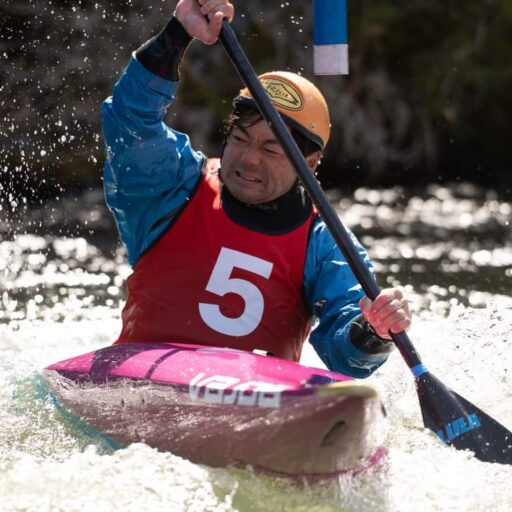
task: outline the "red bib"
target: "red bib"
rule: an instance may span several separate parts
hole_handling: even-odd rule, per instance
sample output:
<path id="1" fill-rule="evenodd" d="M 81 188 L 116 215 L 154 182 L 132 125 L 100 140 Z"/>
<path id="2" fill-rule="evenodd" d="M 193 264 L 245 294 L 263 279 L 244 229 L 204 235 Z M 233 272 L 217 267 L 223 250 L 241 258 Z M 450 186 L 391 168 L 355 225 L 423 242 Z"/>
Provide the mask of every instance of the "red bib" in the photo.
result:
<path id="1" fill-rule="evenodd" d="M 236 224 L 226 214 L 221 205 L 217 169 L 218 161 L 211 161 L 208 166 L 212 168 L 202 179 L 194 196 L 176 221 L 138 262 L 133 273 L 127 280 L 128 298 L 122 314 L 123 328 L 117 343 L 136 342 L 171 342 L 194 343 L 234 348 L 250 351 L 257 349 L 268 351 L 279 357 L 292 360 L 299 360 L 303 343 L 309 333 L 310 325 L 302 297 L 303 274 L 309 231 L 315 216 L 315 212 L 299 227 L 288 233 L 276 236 L 259 233 Z"/>

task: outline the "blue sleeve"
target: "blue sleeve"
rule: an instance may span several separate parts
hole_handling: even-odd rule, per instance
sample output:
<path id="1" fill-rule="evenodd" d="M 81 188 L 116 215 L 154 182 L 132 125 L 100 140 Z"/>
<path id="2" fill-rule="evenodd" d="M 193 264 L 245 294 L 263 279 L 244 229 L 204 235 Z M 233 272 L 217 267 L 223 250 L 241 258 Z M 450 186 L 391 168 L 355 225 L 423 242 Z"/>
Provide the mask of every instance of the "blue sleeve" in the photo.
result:
<path id="1" fill-rule="evenodd" d="M 352 344 L 349 337 L 350 322 L 360 314 L 359 300 L 364 296 L 364 292 L 352 272 L 344 256 L 337 246 L 324 222 L 320 218 L 315 221 L 308 245 L 304 275 L 304 284 L 303 289 L 306 302 L 312 315 L 317 318 L 317 322 L 310 336 L 310 341 L 319 356 L 329 369 L 358 378 L 363 378 L 368 376 L 386 361 L 388 354 L 366 354 Z M 351 233 L 351 235 L 368 267 L 372 269 L 371 262 L 365 250 Z"/>
<path id="2" fill-rule="evenodd" d="M 133 265 L 142 254 L 165 229 L 175 214 L 189 197 L 199 178 L 205 158 L 203 154 L 192 149 L 188 136 L 169 128 L 164 122 L 165 111 L 173 101 L 178 82 L 169 81 L 152 74 L 133 57 L 114 88 L 113 95 L 102 104 L 101 113 L 102 128 L 107 149 L 107 156 L 104 168 L 104 189 L 107 203 L 114 215 L 122 241 L 127 247 L 129 262 Z"/>

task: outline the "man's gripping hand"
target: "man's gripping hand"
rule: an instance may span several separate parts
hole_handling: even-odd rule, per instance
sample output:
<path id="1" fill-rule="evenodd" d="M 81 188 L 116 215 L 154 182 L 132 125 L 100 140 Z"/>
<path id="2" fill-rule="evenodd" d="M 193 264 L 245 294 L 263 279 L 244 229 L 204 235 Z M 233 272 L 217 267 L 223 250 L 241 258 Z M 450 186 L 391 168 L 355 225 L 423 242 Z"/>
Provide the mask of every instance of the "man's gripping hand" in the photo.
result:
<path id="1" fill-rule="evenodd" d="M 411 314 L 408 301 L 405 297 L 401 288 L 389 288 L 381 291 L 379 295 L 372 302 L 367 296 L 360 300 L 360 307 L 363 315 L 380 338 L 387 339 L 391 339 L 390 332 L 397 333 L 407 330 L 411 324 Z"/>
<path id="2" fill-rule="evenodd" d="M 219 36 L 222 26 L 223 19 L 227 19 L 230 23 L 234 16 L 234 5 L 227 0 L 180 0 L 176 7 L 174 15 L 178 20 L 190 36 L 200 40 L 204 43 L 210 45 L 215 43 Z"/>

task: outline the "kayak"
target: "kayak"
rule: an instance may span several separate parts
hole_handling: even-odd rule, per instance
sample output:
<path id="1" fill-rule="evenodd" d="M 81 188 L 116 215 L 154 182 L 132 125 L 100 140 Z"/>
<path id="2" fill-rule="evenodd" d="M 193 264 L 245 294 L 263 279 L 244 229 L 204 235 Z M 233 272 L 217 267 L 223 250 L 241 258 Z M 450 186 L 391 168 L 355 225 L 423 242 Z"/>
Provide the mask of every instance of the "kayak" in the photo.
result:
<path id="1" fill-rule="evenodd" d="M 111 346 L 53 364 L 42 371 L 42 379 L 47 389 L 60 407 L 101 432 L 120 446 L 141 442 L 160 450 L 167 451 L 196 463 L 214 467 L 235 466 L 249 467 L 276 475 L 314 479 L 330 478 L 346 472 L 359 472 L 378 463 L 385 453 L 382 443 L 385 411 L 375 388 L 338 373 L 306 366 L 273 357 L 233 349 L 173 343 L 132 343 Z"/>

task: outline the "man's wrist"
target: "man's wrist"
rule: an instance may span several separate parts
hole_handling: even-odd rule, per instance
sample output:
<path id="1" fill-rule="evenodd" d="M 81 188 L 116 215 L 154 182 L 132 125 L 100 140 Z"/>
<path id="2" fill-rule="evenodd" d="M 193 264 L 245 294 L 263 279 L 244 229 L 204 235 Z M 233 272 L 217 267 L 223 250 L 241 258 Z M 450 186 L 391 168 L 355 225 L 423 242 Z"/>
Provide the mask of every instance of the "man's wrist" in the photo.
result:
<path id="1" fill-rule="evenodd" d="M 179 81 L 179 67 L 183 56 L 189 44 L 193 39 L 186 31 L 177 18 L 173 15 L 168 23 L 160 33 L 148 41 L 135 52 L 137 60 L 148 70 L 154 74 L 168 80 Z"/>
<path id="2" fill-rule="evenodd" d="M 350 340 L 355 347 L 368 354 L 385 354 L 391 352 L 395 345 L 390 340 L 379 337 L 369 322 L 361 315 L 358 315 L 352 322 L 350 326 L 349 333 Z"/>

